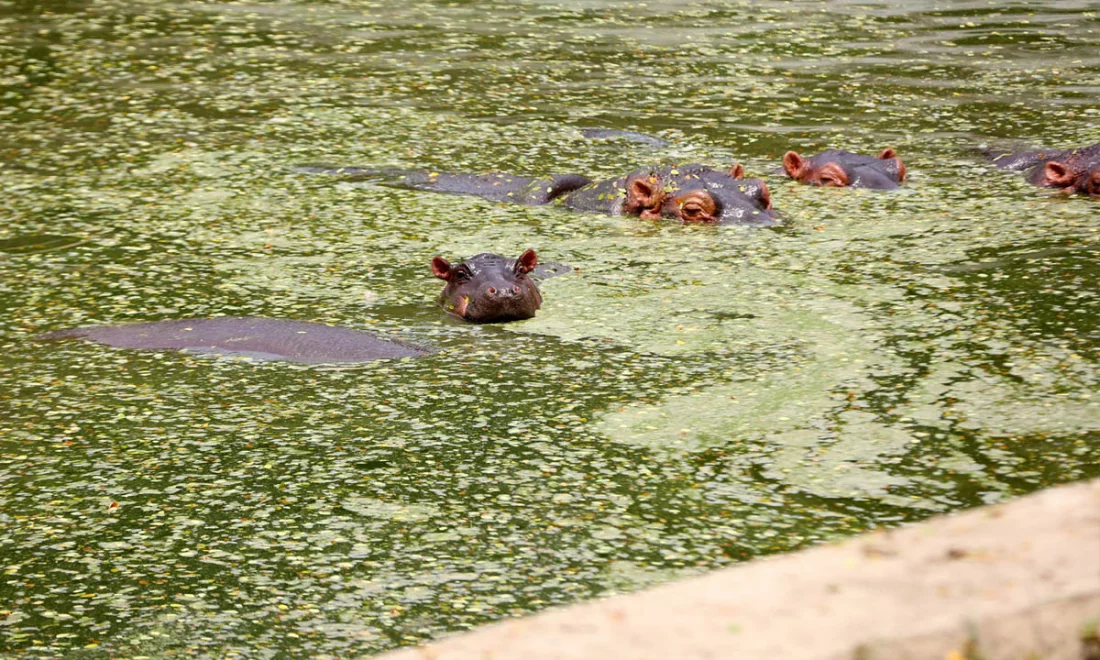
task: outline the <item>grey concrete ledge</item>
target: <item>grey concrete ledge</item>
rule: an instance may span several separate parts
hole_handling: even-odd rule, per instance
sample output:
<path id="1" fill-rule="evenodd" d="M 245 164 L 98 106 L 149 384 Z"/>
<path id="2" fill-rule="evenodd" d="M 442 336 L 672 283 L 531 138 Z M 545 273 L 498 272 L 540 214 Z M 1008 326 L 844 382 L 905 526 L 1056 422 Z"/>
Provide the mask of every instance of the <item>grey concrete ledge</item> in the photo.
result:
<path id="1" fill-rule="evenodd" d="M 378 657 L 387 660 L 475 660 L 577 658 L 632 660 L 696 658 L 897 660 L 902 659 L 1100 659 L 1100 480 L 1051 489 L 1004 504 L 971 510 L 890 531 L 870 533 L 841 543 L 764 559 L 641 592 L 544 612 L 527 618 L 509 620 L 419 648 L 401 649 Z"/>

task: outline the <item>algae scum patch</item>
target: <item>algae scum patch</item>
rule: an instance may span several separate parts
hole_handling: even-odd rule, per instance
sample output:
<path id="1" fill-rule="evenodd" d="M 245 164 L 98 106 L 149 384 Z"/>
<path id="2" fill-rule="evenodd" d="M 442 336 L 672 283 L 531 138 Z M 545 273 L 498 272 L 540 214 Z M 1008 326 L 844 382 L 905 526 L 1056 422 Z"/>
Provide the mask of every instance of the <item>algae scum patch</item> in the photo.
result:
<path id="1" fill-rule="evenodd" d="M 0 2 L 0 411 L 0 653 L 20 657 L 356 657 L 518 615 L 1099 474 L 1097 203 L 1054 196 L 981 162 L 978 144 L 1068 147 L 1097 142 L 1097 16 L 1057 2 L 1028 8 L 798 5 L 556 4 L 340 3 Z M 783 222 L 777 229 L 697 227 L 516 206 L 294 172 L 302 162 L 439 171 L 611 177 L 647 164 L 699 162 L 727 169 L 735 160 L 766 180 Z M 33 334 L 67 328 L 218 316 L 274 318 L 356 329 L 436 349 L 420 359 L 316 366 L 71 343 L 35 344 Z M 485 328 L 448 318 L 434 303 L 441 287 L 428 268 L 433 255 L 518 254 L 528 248 L 578 271 L 540 284 L 544 304 L 535 319 Z M 813 154 L 832 147 L 873 154 L 892 146 L 909 166 L 909 181 L 895 193 L 809 188 L 771 173 L 787 149 Z M 633 129 L 666 141 L 585 140 L 583 127 Z"/>

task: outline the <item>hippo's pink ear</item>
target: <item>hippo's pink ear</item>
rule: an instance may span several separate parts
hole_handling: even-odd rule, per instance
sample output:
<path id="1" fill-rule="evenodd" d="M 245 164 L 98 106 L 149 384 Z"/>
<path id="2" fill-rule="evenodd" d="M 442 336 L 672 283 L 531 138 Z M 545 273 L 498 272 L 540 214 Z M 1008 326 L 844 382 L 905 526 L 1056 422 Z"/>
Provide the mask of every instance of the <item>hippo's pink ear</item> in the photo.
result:
<path id="1" fill-rule="evenodd" d="M 1046 186 L 1063 188 L 1073 185 L 1074 177 L 1070 169 L 1065 164 L 1055 161 L 1049 161 L 1044 165 L 1043 179 Z"/>
<path id="2" fill-rule="evenodd" d="M 629 195 L 632 201 L 643 207 L 647 208 L 655 205 L 655 201 L 660 194 L 657 180 L 653 177 L 636 177 L 629 182 Z"/>
<path id="3" fill-rule="evenodd" d="M 735 179 L 743 179 L 745 175 L 743 166 L 739 163 L 735 163 L 731 168 L 729 172 L 730 176 Z"/>
<path id="4" fill-rule="evenodd" d="M 515 270 L 520 273 L 530 273 L 537 265 L 537 256 L 535 251 L 529 248 L 522 253 L 516 261 Z"/>
<path id="5" fill-rule="evenodd" d="M 659 176 L 654 175 L 633 177 L 626 182 L 627 189 L 622 208 L 624 214 L 635 215 L 644 219 L 659 219 L 661 212 L 661 208 L 666 196 Z"/>
<path id="6" fill-rule="evenodd" d="M 759 185 L 760 189 L 759 196 L 766 210 L 773 210 L 770 192 L 765 182 L 761 180 Z"/>
<path id="7" fill-rule="evenodd" d="M 900 183 L 905 180 L 906 172 L 906 167 L 900 158 L 896 156 L 896 151 L 892 148 L 886 148 L 877 155 L 877 158 L 883 160 L 888 160 L 892 159 L 896 161 L 898 173 L 898 182 Z"/>
<path id="8" fill-rule="evenodd" d="M 808 174 L 809 167 L 807 161 L 795 151 L 788 151 L 783 157 L 783 167 L 789 177 L 802 181 Z"/>
<path id="9" fill-rule="evenodd" d="M 434 276 L 445 281 L 449 281 L 452 274 L 451 264 L 446 260 L 439 256 L 437 256 L 432 259 L 431 266 Z"/>

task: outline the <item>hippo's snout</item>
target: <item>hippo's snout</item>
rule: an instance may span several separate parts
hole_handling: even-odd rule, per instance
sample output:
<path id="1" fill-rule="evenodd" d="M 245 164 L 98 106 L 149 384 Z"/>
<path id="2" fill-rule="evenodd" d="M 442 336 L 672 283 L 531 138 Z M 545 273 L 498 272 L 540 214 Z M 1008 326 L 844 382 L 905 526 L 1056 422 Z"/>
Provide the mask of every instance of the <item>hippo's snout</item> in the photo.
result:
<path id="1" fill-rule="evenodd" d="M 523 292 L 519 285 L 513 285 L 510 287 L 504 286 L 500 288 L 490 286 L 485 289 L 486 296 L 491 299 L 506 299 L 518 296 Z"/>
<path id="2" fill-rule="evenodd" d="M 533 317 L 541 302 L 541 298 L 533 282 L 527 279 L 520 283 L 495 283 L 479 287 L 478 292 L 471 298 L 463 316 L 468 320 L 481 322 L 515 320 L 519 320 Z"/>

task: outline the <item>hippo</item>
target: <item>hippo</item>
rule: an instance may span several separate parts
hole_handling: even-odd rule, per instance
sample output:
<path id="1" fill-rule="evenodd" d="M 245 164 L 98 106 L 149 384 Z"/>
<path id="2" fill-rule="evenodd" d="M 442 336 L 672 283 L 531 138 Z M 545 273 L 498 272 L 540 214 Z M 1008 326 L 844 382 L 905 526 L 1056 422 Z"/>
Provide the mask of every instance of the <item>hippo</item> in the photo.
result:
<path id="1" fill-rule="evenodd" d="M 536 252 L 528 248 L 515 260 L 491 253 L 481 253 L 454 265 L 440 256 L 433 257 L 431 264 L 433 274 L 447 283 L 439 298 L 440 305 L 450 314 L 474 323 L 494 323 L 533 318 L 543 301 L 534 278 L 544 279 L 572 270 L 563 264 L 538 264 Z"/>
<path id="2" fill-rule="evenodd" d="M 573 210 L 614 215 L 631 215 L 650 220 L 669 218 L 685 223 L 733 224 L 766 226 L 777 224 L 767 185 L 761 179 L 744 179 L 744 169 L 738 164 L 725 171 L 698 164 L 683 164 L 640 168 L 613 179 L 594 181 L 582 175 L 562 174 L 539 178 L 500 173 L 468 174 L 321 166 L 302 166 L 295 169 L 302 172 L 346 175 L 354 178 L 372 180 L 382 185 L 453 194 L 478 196 L 489 200 L 535 206 L 556 203 Z"/>
<path id="3" fill-rule="evenodd" d="M 840 150 L 829 150 L 808 158 L 790 150 L 783 156 L 783 166 L 774 173 L 784 173 L 802 183 L 828 187 L 846 187 L 882 190 L 895 189 L 905 180 L 906 167 L 893 149 L 888 148 L 873 157 Z"/>
<path id="4" fill-rule="evenodd" d="M 574 210 L 619 215 L 632 215 L 649 220 L 664 218 L 676 219 L 685 224 L 703 223 L 710 224 L 768 226 L 778 224 L 767 185 L 761 179 L 745 179 L 743 167 L 737 163 L 727 171 L 693 163 L 689 164 L 640 168 L 617 178 L 588 184 L 562 196 L 561 203 Z"/>
<path id="5" fill-rule="evenodd" d="M 614 129 L 592 128 L 581 128 L 579 130 L 582 136 L 588 139 L 595 140 L 619 140 L 661 148 L 670 146 L 670 142 L 661 138 L 630 130 Z"/>
<path id="6" fill-rule="evenodd" d="M 261 359 L 275 359 L 306 363 L 360 363 L 374 360 L 423 356 L 433 352 L 427 348 L 383 337 L 370 332 L 309 322 L 253 317 L 216 317 L 160 321 L 112 326 L 75 328 L 37 335 L 35 340 L 85 339 L 120 348 L 154 350 L 185 350 L 191 352 L 238 355 Z"/>
<path id="7" fill-rule="evenodd" d="M 216 317 L 167 320 L 111 326 L 85 327 L 43 333 L 32 338 L 38 341 L 84 339 L 120 348 L 152 350 L 181 350 L 198 353 L 239 355 L 266 360 L 282 360 L 305 363 L 361 363 L 375 360 L 426 356 L 432 349 L 364 331 L 309 322 L 255 317 Z M 535 251 L 529 248 L 516 259 L 509 259 L 497 254 L 483 253 L 454 265 L 437 256 L 432 261 L 433 274 L 447 282 L 439 301 L 450 314 L 478 323 L 502 322 L 532 318 L 543 300 L 533 278 L 544 279 L 569 272 L 571 268 L 564 264 L 538 264 Z"/>
<path id="8" fill-rule="evenodd" d="M 1100 143 L 1063 151 L 1051 150 L 1020 152 L 987 151 L 986 155 L 991 158 L 994 164 L 999 168 L 1014 171 L 1027 171 L 1025 177 L 1032 184 L 1041 187 L 1056 188 L 1068 194 L 1079 194 L 1096 199 L 1100 198 Z"/>

